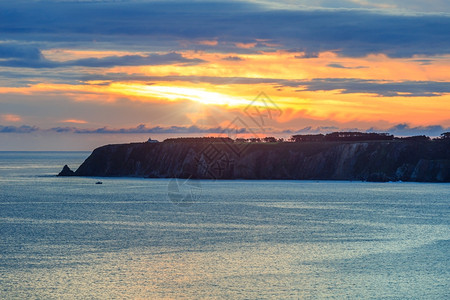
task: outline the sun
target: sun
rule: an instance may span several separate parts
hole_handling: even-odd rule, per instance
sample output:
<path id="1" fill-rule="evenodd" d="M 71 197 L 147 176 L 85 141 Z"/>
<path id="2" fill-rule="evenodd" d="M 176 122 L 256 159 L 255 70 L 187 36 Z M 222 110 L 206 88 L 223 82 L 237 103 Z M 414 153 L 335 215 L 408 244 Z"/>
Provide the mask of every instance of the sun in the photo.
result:
<path id="1" fill-rule="evenodd" d="M 167 99 L 168 101 L 188 100 L 203 104 L 234 107 L 246 106 L 251 102 L 245 99 L 220 93 L 209 91 L 203 88 L 195 88 L 174 86 L 152 85 L 133 84 L 115 83 L 109 87 L 115 92 L 136 96 Z"/>

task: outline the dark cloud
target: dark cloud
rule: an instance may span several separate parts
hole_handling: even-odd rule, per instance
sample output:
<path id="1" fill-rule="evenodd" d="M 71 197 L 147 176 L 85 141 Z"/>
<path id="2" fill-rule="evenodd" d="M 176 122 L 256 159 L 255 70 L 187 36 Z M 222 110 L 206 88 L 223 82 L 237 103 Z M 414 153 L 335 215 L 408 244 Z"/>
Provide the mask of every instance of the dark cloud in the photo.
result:
<path id="1" fill-rule="evenodd" d="M 103 58 L 92 58 L 69 61 L 61 64 L 69 66 L 97 67 L 131 66 L 148 65 L 182 64 L 186 64 L 191 65 L 201 63 L 205 60 L 197 59 L 189 59 L 184 57 L 178 53 L 173 52 L 165 54 L 151 54 L 142 56 L 140 55 L 111 56 Z"/>
<path id="2" fill-rule="evenodd" d="M 361 66 L 351 67 L 345 66 L 341 64 L 337 63 L 332 63 L 327 65 L 328 67 L 344 69 L 358 69 L 367 68 L 369 67 Z"/>
<path id="3" fill-rule="evenodd" d="M 413 61 L 418 62 L 422 65 L 431 65 L 434 61 L 430 59 L 417 59 Z"/>
<path id="4" fill-rule="evenodd" d="M 187 126 L 172 126 L 164 127 L 160 126 L 150 127 L 143 124 L 130 128 L 111 128 L 105 127 L 92 129 L 88 129 L 73 127 L 56 127 L 48 129 L 42 129 L 35 126 L 30 126 L 24 125 L 19 127 L 13 126 L 0 126 L 0 133 L 29 133 L 39 131 L 62 133 L 85 134 L 202 134 L 215 133 L 217 134 L 225 132 L 225 128 L 219 127 L 200 127 L 195 125 Z M 236 129 L 238 133 L 246 133 L 246 128 Z"/>
<path id="5" fill-rule="evenodd" d="M 220 52 L 220 47 L 237 42 L 246 43 L 257 42 L 256 48 L 246 50 L 256 52 L 265 45 L 257 41 L 264 40 L 285 49 L 302 48 L 307 53 L 316 53 L 322 51 L 339 49 L 339 55 L 359 57 L 372 53 L 384 53 L 392 57 L 410 57 L 417 54 L 427 55 L 450 54 L 450 16 L 443 14 L 402 15 L 386 14 L 361 10 L 271 10 L 255 4 L 239 2 L 189 2 L 177 1 L 89 2 L 27 2 L 3 1 L 0 5 L 0 35 L 5 40 L 34 41 L 45 44 L 54 43 L 69 45 L 73 43 L 95 46 L 92 42 L 103 43 L 116 48 L 142 48 L 166 44 L 174 45 L 173 41 L 198 40 L 218 40 L 219 44 L 214 49 Z"/>
<path id="6" fill-rule="evenodd" d="M 54 68 L 63 66 L 63 65 L 57 62 L 47 61 L 49 60 L 43 59 L 32 60 L 28 59 L 12 59 L 8 60 L 0 61 L 0 66 L 6 67 L 21 68 Z"/>
<path id="7" fill-rule="evenodd" d="M 224 133 L 227 129 L 220 127 L 200 127 L 195 125 L 187 126 L 171 126 L 165 127 L 159 126 L 149 127 L 142 124 L 135 127 L 127 128 L 110 128 L 106 127 L 89 129 L 74 127 L 56 127 L 48 129 L 44 129 L 34 126 L 23 125 L 21 126 L 4 126 L 0 125 L 0 133 L 23 133 L 46 132 L 52 132 L 64 134 L 145 134 L 219 134 Z M 387 129 L 373 128 L 368 129 L 354 128 L 343 128 L 335 126 L 307 126 L 300 129 L 288 129 L 280 131 L 274 130 L 269 132 L 283 134 L 306 134 L 329 133 L 339 131 L 379 132 L 387 132 L 396 136 L 408 136 L 425 135 L 433 137 L 439 136 L 444 132 L 450 132 L 450 128 L 447 128 L 440 125 L 422 126 L 411 127 L 409 124 L 398 124 Z M 238 128 L 237 133 L 245 133 L 248 131 L 244 128 Z"/>
<path id="8" fill-rule="evenodd" d="M 329 78 L 325 79 L 315 79 L 301 83 L 305 89 L 299 91 L 320 91 L 341 90 L 341 93 L 363 93 L 376 94 L 380 96 L 394 96 L 417 97 L 424 96 L 429 97 L 438 96 L 443 94 L 450 93 L 450 82 L 422 81 L 387 82 L 376 80 L 351 79 L 340 78 Z"/>
<path id="9" fill-rule="evenodd" d="M 30 133 L 35 132 L 40 130 L 38 127 L 34 126 L 23 125 L 21 126 L 4 126 L 0 125 L 0 133 Z"/>
<path id="10" fill-rule="evenodd" d="M 388 132 L 397 136 L 409 136 L 424 135 L 434 137 L 440 136 L 441 133 L 450 131 L 450 128 L 445 128 L 439 125 L 423 126 L 412 127 L 408 124 L 398 124 L 386 130 Z M 373 132 L 380 131 L 375 128 L 372 128 L 367 131 L 369 132 Z"/>
<path id="11" fill-rule="evenodd" d="M 49 82 L 61 84 L 65 84 L 78 85 L 83 84 L 80 80 L 80 76 L 86 72 L 87 74 L 91 70 L 77 70 L 77 72 L 73 72 L 73 69 L 62 69 L 56 70 L 52 68 L 45 69 L 41 68 L 27 68 L 26 70 L 21 68 L 9 68 L 9 70 L 2 71 L 0 67 L 0 86 L 15 87 L 23 87 L 30 86 L 36 84 L 40 82 Z"/>
<path id="12" fill-rule="evenodd" d="M 21 45 L 9 44 L 0 44 L 0 59 L 13 59 L 34 60 L 38 60 L 42 58 L 42 57 L 41 53 L 38 48 Z"/>
<path id="13" fill-rule="evenodd" d="M 302 53 L 304 54 L 293 56 L 297 59 L 304 59 L 313 58 L 317 58 L 319 57 L 319 53 L 315 52 L 317 53 L 308 53 L 304 52 L 306 53 Z M 292 50 L 294 49 L 289 50 L 292 52 L 301 52 L 304 50 L 296 51 Z"/>
<path id="14" fill-rule="evenodd" d="M 223 59 L 223 60 L 228 61 L 242 61 L 245 59 L 240 58 L 242 57 L 234 56 L 229 56 L 224 58 Z"/>
<path id="15" fill-rule="evenodd" d="M 328 133 L 334 132 L 340 130 L 340 128 L 335 126 L 319 126 L 315 127 L 311 126 L 307 126 L 303 128 L 296 130 L 284 130 L 283 133 L 296 134 L 309 134 Z"/>
<path id="16" fill-rule="evenodd" d="M 48 60 L 42 56 L 38 49 L 38 55 L 34 56 L 25 56 L 29 51 L 22 51 L 25 55 L 18 58 L 17 54 L 22 54 L 19 52 L 13 52 L 17 55 L 12 59 L 0 60 L 0 66 L 10 67 L 33 68 L 47 68 L 70 67 L 103 67 L 101 68 L 120 66 L 158 65 L 173 64 L 177 64 L 190 65 L 202 63 L 205 60 L 197 59 L 190 59 L 183 57 L 180 53 L 172 52 L 164 54 L 133 55 L 117 56 L 112 56 L 101 58 L 91 58 L 67 61 L 60 62 Z M 7 53 L 5 50 L 5 56 Z"/>
<path id="17" fill-rule="evenodd" d="M 424 135 L 432 137 L 437 137 L 441 135 L 441 133 L 450 131 L 450 128 L 446 128 L 440 125 L 422 126 L 412 127 L 407 124 L 398 124 L 389 128 L 377 128 L 373 127 L 369 129 L 353 128 L 343 128 L 335 126 L 307 126 L 301 129 L 295 130 L 285 130 L 281 133 L 292 134 L 317 134 L 321 133 L 323 134 L 340 131 L 368 132 L 386 132 L 400 137 L 405 136 L 411 136 Z"/>
<path id="18" fill-rule="evenodd" d="M 27 67 L 34 68 L 47 67 L 51 67 L 56 66 L 57 63 L 52 62 L 45 59 L 39 49 L 35 47 L 21 44 L 5 43 L 0 45 L 0 66 L 9 67 Z"/>
<path id="19" fill-rule="evenodd" d="M 219 133 L 224 132 L 224 128 L 220 127 L 206 128 L 202 128 L 194 125 L 188 126 L 173 126 L 165 127 L 157 126 L 149 128 L 142 124 L 134 128 L 126 128 L 114 129 L 103 127 L 105 128 L 91 129 L 78 129 L 74 128 L 72 132 L 74 133 L 87 134 L 169 134 L 178 133 L 176 134 L 197 133 Z M 241 133 L 245 133 L 245 129 L 241 129 Z M 55 128 L 51 129 L 55 131 Z"/>

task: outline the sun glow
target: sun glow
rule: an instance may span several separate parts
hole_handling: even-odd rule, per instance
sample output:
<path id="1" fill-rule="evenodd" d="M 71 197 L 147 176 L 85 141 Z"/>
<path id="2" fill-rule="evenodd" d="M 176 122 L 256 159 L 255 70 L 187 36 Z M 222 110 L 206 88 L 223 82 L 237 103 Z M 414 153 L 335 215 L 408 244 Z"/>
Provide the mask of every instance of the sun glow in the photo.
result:
<path id="1" fill-rule="evenodd" d="M 185 99 L 204 104 L 237 107 L 247 105 L 251 102 L 241 98 L 214 92 L 206 91 L 205 89 L 201 88 L 174 87 L 170 86 L 148 85 L 115 83 L 115 84 L 111 85 L 111 89 L 117 92 L 134 95 L 134 96 L 153 97 L 167 99 L 171 101 L 175 101 Z"/>

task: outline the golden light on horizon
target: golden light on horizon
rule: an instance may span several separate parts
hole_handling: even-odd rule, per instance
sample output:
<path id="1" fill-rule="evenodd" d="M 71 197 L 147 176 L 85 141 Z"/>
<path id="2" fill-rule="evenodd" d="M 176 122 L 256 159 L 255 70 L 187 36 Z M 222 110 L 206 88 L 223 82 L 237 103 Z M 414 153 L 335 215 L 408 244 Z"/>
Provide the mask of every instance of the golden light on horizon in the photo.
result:
<path id="1" fill-rule="evenodd" d="M 76 84 L 54 81 L 30 83 L 23 87 L 0 87 L 0 94 L 22 95 L 40 97 L 44 95 L 67 98 L 77 102 L 94 102 L 111 105 L 125 99 L 139 105 L 153 105 L 162 109 L 177 106 L 179 119 L 174 122 L 181 123 L 191 119 L 191 114 L 198 113 L 205 109 L 212 108 L 225 114 L 243 113 L 248 105 L 258 108 L 268 105 L 256 98 L 260 92 L 265 92 L 283 113 L 276 121 L 279 128 L 300 126 L 305 119 L 344 124 L 352 122 L 356 123 L 389 124 L 407 123 L 416 126 L 434 125 L 437 121 L 444 126 L 450 124 L 448 103 L 450 96 L 442 84 L 448 76 L 450 56 L 445 55 L 423 63 L 423 57 L 403 58 L 391 58 L 379 53 L 357 58 L 340 56 L 332 52 L 322 52 L 311 58 L 299 59 L 305 53 L 280 51 L 251 54 L 228 53 L 224 54 L 190 51 L 182 51 L 182 56 L 189 59 L 201 59 L 205 62 L 197 64 L 171 64 L 132 66 L 118 66 L 96 70 L 101 76 L 80 81 Z M 45 56 L 58 61 L 67 61 L 92 57 L 101 58 L 134 54 L 127 52 L 95 51 L 82 51 L 56 49 L 43 52 Z M 437 90 L 435 94 L 419 94 L 421 85 L 432 90 Z M 78 117 L 68 116 L 64 120 L 83 120 L 83 116 Z M 392 89 L 392 93 L 381 93 L 384 87 Z M 91 68 L 79 68 L 90 75 Z M 4 120 L 11 122 L 18 119 L 10 118 Z M 415 84 L 420 88 L 411 88 Z M 434 61 L 439 59 L 439 65 Z"/>
<path id="2" fill-rule="evenodd" d="M 256 106 L 262 106 L 265 104 L 261 102 L 252 102 L 252 100 L 216 92 L 206 90 L 206 88 L 201 88 L 173 86 L 153 85 L 132 84 L 120 83 L 115 83 L 110 86 L 110 90 L 121 93 L 136 96 L 161 98 L 171 101 L 176 101 L 185 99 L 199 103 L 209 105 L 214 105 L 232 107 L 240 107 L 252 104 Z"/>

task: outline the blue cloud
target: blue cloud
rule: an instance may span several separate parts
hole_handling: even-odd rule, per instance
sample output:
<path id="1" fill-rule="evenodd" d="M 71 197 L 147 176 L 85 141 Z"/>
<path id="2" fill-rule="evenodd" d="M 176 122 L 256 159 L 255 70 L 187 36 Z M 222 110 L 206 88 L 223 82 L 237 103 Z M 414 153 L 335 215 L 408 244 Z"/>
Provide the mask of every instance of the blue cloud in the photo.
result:
<path id="1" fill-rule="evenodd" d="M 34 126 L 25 125 L 19 126 L 4 126 L 0 125 L 0 133 L 24 133 L 47 132 L 53 132 L 63 134 L 97 134 L 101 135 L 116 134 L 203 134 L 223 134 L 227 129 L 220 127 L 200 127 L 195 125 L 187 126 L 170 126 L 164 127 L 160 126 L 148 127 L 142 124 L 135 127 L 127 128 L 111 128 L 105 127 L 90 129 L 86 129 L 75 127 L 56 127 L 48 129 L 44 129 Z M 328 133 L 339 131 L 379 132 L 387 132 L 396 136 L 408 136 L 425 135 L 433 137 L 437 137 L 444 132 L 450 132 L 450 128 L 439 125 L 421 126 L 412 127 L 408 124 L 398 124 L 387 129 L 373 128 L 366 129 L 354 128 L 343 128 L 335 126 L 307 126 L 300 129 L 288 129 L 280 131 L 276 130 L 269 131 L 268 134 L 272 133 L 283 134 L 305 134 Z M 238 133 L 245 133 L 248 131 L 244 128 L 237 128 Z"/>
<path id="2" fill-rule="evenodd" d="M 23 125 L 21 126 L 4 126 L 0 125 L 0 133 L 30 133 L 35 132 L 40 130 L 38 127 L 34 126 Z"/>
<path id="3" fill-rule="evenodd" d="M 25 2 L 5 1 L 0 4 L 0 35 L 4 40 L 35 41 L 47 47 L 52 43 L 56 45 L 70 45 L 75 42 L 79 45 L 92 45 L 93 39 L 99 44 L 119 48 L 133 48 L 141 50 L 156 46 L 181 49 L 192 48 L 192 45 L 182 46 L 176 43 L 188 40 L 214 39 L 220 42 L 214 49 L 218 51 L 229 48 L 234 42 L 257 42 L 263 39 L 280 45 L 282 49 L 302 48 L 307 53 L 316 53 L 322 51 L 339 49 L 339 54 L 345 56 L 364 56 L 371 53 L 384 53 L 392 57 L 410 57 L 416 54 L 429 55 L 450 54 L 450 16 L 443 14 L 401 15 L 385 14 L 364 10 L 275 10 L 256 4 L 241 2 L 205 2 L 199 1 L 186 3 L 182 1 L 84 2 Z M 245 50 L 256 52 L 265 47 L 262 42 L 254 48 Z"/>
<path id="4" fill-rule="evenodd" d="M 399 124 L 387 129 L 388 132 L 397 136 L 409 136 L 424 135 L 434 137 L 440 136 L 441 133 L 446 132 L 450 132 L 450 128 L 445 128 L 440 125 L 420 126 L 412 127 L 408 124 L 402 123 L 404 124 Z M 376 132 L 377 130 L 376 128 L 372 128 L 367 131 L 370 132 Z"/>
<path id="5" fill-rule="evenodd" d="M 204 60 L 198 59 L 189 59 L 184 57 L 178 53 L 173 52 L 165 54 L 151 54 L 142 56 L 140 55 L 112 56 L 107 57 L 103 58 L 90 58 L 71 61 L 66 62 L 61 64 L 68 66 L 100 67 L 128 66 L 151 65 L 179 64 L 186 64 L 190 65 L 204 62 Z"/>
<path id="6" fill-rule="evenodd" d="M 134 128 L 126 128 L 114 129 L 105 127 L 96 129 L 85 129 L 69 128 L 73 133 L 86 134 L 172 134 L 174 133 L 181 134 L 192 133 L 190 134 L 199 133 L 219 133 L 224 132 L 224 128 L 220 127 L 203 128 L 195 125 L 187 126 L 173 126 L 165 127 L 157 126 L 149 128 L 142 124 Z M 245 128 L 241 129 L 241 133 L 245 133 Z M 55 130 L 56 128 L 51 129 Z"/>
<path id="7" fill-rule="evenodd" d="M 45 132 L 80 134 L 194 134 L 223 133 L 226 129 L 219 126 L 220 127 L 200 127 L 195 125 L 187 126 L 172 126 L 164 127 L 160 126 L 148 127 L 143 124 L 137 125 L 139 126 L 128 128 L 112 128 L 104 127 L 91 129 L 72 127 L 55 127 L 48 129 L 43 129 L 36 126 L 23 125 L 21 126 L 4 126 L 0 125 L 0 133 L 22 133 Z M 239 133 L 245 133 L 247 129 L 243 128 L 237 129 Z"/>
<path id="8" fill-rule="evenodd" d="M 328 67 L 344 69 L 358 69 L 367 68 L 369 67 L 361 66 L 351 67 L 345 66 L 341 64 L 337 63 L 332 63 L 327 65 Z"/>
<path id="9" fill-rule="evenodd" d="M 440 125 L 420 126 L 413 127 L 408 124 L 398 124 L 387 129 L 377 128 L 373 127 L 366 130 L 358 128 L 343 128 L 335 126 L 316 126 L 318 127 L 309 126 L 296 130 L 285 130 L 281 133 L 294 134 L 314 134 L 323 133 L 323 134 L 340 131 L 369 132 L 386 132 L 394 135 L 399 137 L 408 136 L 413 136 L 424 135 L 432 137 L 438 137 L 444 132 L 449 132 L 450 128 L 447 128 Z"/>
<path id="10" fill-rule="evenodd" d="M 172 126 L 164 127 L 160 126 L 148 127 L 142 124 L 135 127 L 129 128 L 112 128 L 104 127 L 91 129 L 87 129 L 74 127 L 56 127 L 45 130 L 34 126 L 33 127 L 24 125 L 20 127 L 9 126 L 5 127 L 0 126 L 0 132 L 17 132 L 28 133 L 36 131 L 47 131 L 61 133 L 88 134 L 199 134 L 218 133 L 222 133 L 226 130 L 221 127 L 200 127 L 195 125 L 187 126 Z M 237 130 L 240 133 L 245 133 L 247 129 L 241 128 Z M 6 128 L 3 131 L 2 128 Z"/>
<path id="11" fill-rule="evenodd" d="M 319 57 L 319 53 L 317 52 L 308 52 L 310 53 L 305 52 L 304 54 L 300 55 L 296 55 L 295 58 L 300 59 L 314 58 L 318 58 Z M 294 52 L 302 52 L 305 50 L 301 49 L 302 50 L 294 49 L 290 49 L 287 51 Z"/>
<path id="12" fill-rule="evenodd" d="M 304 90 L 298 90 L 301 91 L 320 91 L 341 90 L 341 93 L 365 93 L 376 94 L 380 96 L 393 96 L 416 97 L 422 96 L 431 97 L 450 93 L 450 82 L 424 81 L 414 81 L 392 82 L 384 82 L 376 80 L 369 80 L 349 78 L 326 78 L 324 79 L 314 79 L 310 81 L 306 81 L 299 84 L 304 86 Z"/>
<path id="13" fill-rule="evenodd" d="M 0 59 L 15 59 L 34 60 L 38 60 L 42 58 L 41 52 L 38 48 L 21 45 L 11 44 L 0 44 Z"/>
<path id="14" fill-rule="evenodd" d="M 47 68 L 70 67 L 74 67 L 78 66 L 85 67 L 104 67 L 127 66 L 152 65 L 178 64 L 189 65 L 203 63 L 205 60 L 197 59 L 191 59 L 183 57 L 180 53 L 173 52 L 162 54 L 134 55 L 116 56 L 112 56 L 101 58 L 90 58 L 60 62 L 48 60 L 42 56 L 41 52 L 38 49 L 36 55 L 30 55 L 31 51 L 15 51 L 14 47 L 9 48 L 5 47 L 4 56 L 3 58 L 13 58 L 9 59 L 0 60 L 0 66 L 27 68 Z M 2 49 L 0 46 L 0 59 L 2 56 Z M 7 51 L 8 49 L 12 49 L 12 51 Z"/>
<path id="15" fill-rule="evenodd" d="M 324 133 L 328 133 L 335 132 L 340 130 L 340 128 L 335 126 L 319 126 L 315 127 L 311 126 L 306 126 L 306 127 L 296 130 L 284 130 L 283 133 L 296 134 L 311 134 Z"/>
<path id="16" fill-rule="evenodd" d="M 245 59 L 240 58 L 242 57 L 236 56 L 229 56 L 224 58 L 223 59 L 223 60 L 228 61 L 242 61 Z"/>

